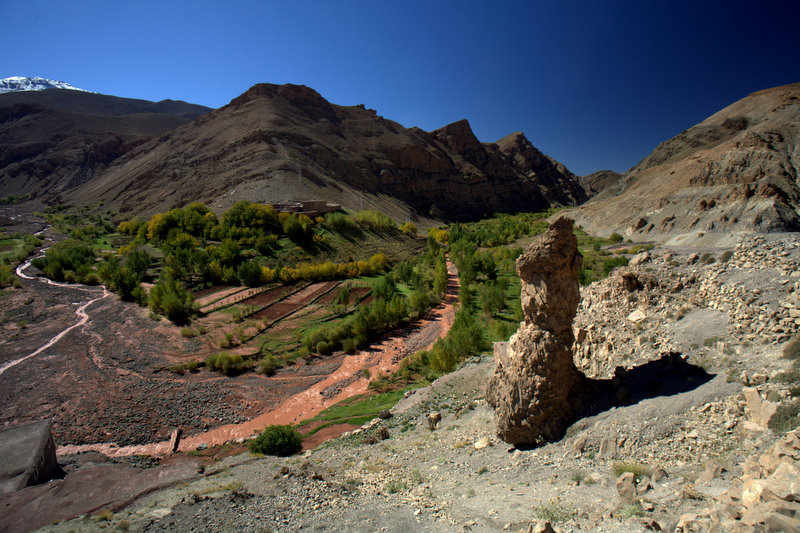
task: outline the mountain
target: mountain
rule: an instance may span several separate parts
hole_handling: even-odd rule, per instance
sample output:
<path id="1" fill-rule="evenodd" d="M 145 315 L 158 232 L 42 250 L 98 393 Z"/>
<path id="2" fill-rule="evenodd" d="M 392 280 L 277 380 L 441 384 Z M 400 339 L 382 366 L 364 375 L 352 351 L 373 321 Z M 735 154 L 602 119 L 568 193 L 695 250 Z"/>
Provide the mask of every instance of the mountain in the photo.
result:
<path id="1" fill-rule="evenodd" d="M 64 89 L 88 92 L 83 89 L 77 88 L 65 82 L 38 77 L 24 77 L 15 76 L 1 79 L 0 80 L 0 94 L 9 92 L 26 91 L 39 91 L 49 89 Z"/>
<path id="2" fill-rule="evenodd" d="M 169 100 L 158 102 L 121 98 L 82 91 L 62 89 L 0 93 L 0 196 L 29 194 L 34 197 L 48 198 L 75 187 L 97 176 L 113 161 L 137 146 L 192 120 L 211 109 L 202 106 Z"/>
<path id="3" fill-rule="evenodd" d="M 619 179 L 572 213 L 577 222 L 589 230 L 601 234 L 617 232 L 635 240 L 653 240 L 675 244 L 720 240 L 737 232 L 800 231 L 800 83 L 768 89 L 754 93 L 721 110 L 700 123 L 659 145 L 652 153 Z"/>
<path id="4" fill-rule="evenodd" d="M 274 202 L 298 199 L 320 198 L 352 208 L 376 208 L 397 218 L 430 217 L 435 219 L 466 220 L 493 213 L 538 210 L 554 205 L 576 205 L 587 197 L 577 178 L 564 167 L 535 149 L 520 132 L 494 143 L 480 143 L 465 119 L 431 132 L 403 126 L 378 115 L 375 111 L 361 106 L 341 106 L 330 103 L 311 88 L 295 85 L 258 84 L 226 105 L 146 143 L 116 160 L 103 174 L 64 196 L 71 201 L 104 201 L 109 205 L 145 213 L 182 205 L 198 199 L 217 209 L 227 208 L 235 200 Z"/>
<path id="5" fill-rule="evenodd" d="M 611 170 L 600 170 L 585 176 L 580 176 L 580 181 L 587 193 L 593 196 L 601 192 L 605 189 L 618 183 L 623 175 Z"/>

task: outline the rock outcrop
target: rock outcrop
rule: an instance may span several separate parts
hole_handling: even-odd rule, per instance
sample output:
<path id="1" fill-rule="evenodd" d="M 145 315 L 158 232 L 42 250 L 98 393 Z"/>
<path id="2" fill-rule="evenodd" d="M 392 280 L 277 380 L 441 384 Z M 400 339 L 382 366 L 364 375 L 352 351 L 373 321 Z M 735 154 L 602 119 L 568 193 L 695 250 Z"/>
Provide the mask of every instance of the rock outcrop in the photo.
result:
<path id="1" fill-rule="evenodd" d="M 560 218 L 516 261 L 516 269 L 522 281 L 521 303 L 525 319 L 507 345 L 498 344 L 495 349 L 496 369 L 488 384 L 486 398 L 495 409 L 498 437 L 512 444 L 532 444 L 545 440 L 554 440 L 562 436 L 579 406 L 579 399 L 576 393 L 583 377 L 573 363 L 572 348 L 574 339 L 572 325 L 580 298 L 577 278 L 582 262 L 570 219 Z"/>
<path id="2" fill-rule="evenodd" d="M 696 513 L 687 513 L 681 516 L 676 531 L 800 531 L 800 436 L 796 429 L 779 440 L 763 455 L 748 458 L 743 466 L 743 474 L 728 491 L 714 497 L 706 509 Z"/>
<path id="3" fill-rule="evenodd" d="M 42 420 L 5 429 L 0 432 L 0 494 L 12 493 L 20 490 L 28 486 L 44 483 L 52 479 L 62 477 L 63 473 L 57 460 L 55 446 L 51 432 L 51 420 Z"/>

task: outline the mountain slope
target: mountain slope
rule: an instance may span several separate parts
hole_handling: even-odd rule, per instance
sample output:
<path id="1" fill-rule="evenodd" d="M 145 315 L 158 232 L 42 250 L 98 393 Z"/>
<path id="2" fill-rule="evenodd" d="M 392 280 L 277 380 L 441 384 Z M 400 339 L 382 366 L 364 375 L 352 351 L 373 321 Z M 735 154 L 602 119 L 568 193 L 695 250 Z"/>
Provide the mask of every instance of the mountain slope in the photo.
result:
<path id="1" fill-rule="evenodd" d="M 48 197 L 75 187 L 97 175 L 118 157 L 144 142 L 188 122 L 209 109 L 184 102 L 165 101 L 156 103 L 64 89 L 41 90 L 0 94 L 0 196 L 28 194 L 34 197 Z"/>
<path id="2" fill-rule="evenodd" d="M 461 220 L 501 211 L 527 211 L 545 208 L 554 203 L 573 205 L 585 199 L 585 194 L 573 175 L 548 158 L 530 158 L 527 153 L 504 152 L 499 144 L 478 142 L 467 121 L 460 121 L 430 133 L 389 121 L 362 106 L 340 106 L 329 103 L 314 90 L 304 86 L 259 84 L 221 108 L 144 145 L 120 159 L 99 178 L 70 193 L 71 200 L 100 201 L 147 213 L 200 200 L 220 210 L 241 199 L 270 202 L 307 198 L 325 199 L 352 208 L 377 208 L 397 218 L 428 217 Z M 566 185 L 564 193 L 546 192 L 551 184 Z"/>
<path id="3" fill-rule="evenodd" d="M 618 183 L 603 191 L 571 214 L 586 228 L 602 234 L 618 232 L 634 239 L 648 239 L 676 243 L 719 239 L 736 232 L 800 231 L 800 84 L 792 84 L 757 92 L 729 106 L 681 134 L 660 144 L 652 153 L 624 175 Z"/>
<path id="4" fill-rule="evenodd" d="M 585 190 L 592 196 L 597 194 L 609 187 L 616 185 L 622 177 L 622 175 L 611 170 L 601 170 L 582 177 L 580 179 Z"/>

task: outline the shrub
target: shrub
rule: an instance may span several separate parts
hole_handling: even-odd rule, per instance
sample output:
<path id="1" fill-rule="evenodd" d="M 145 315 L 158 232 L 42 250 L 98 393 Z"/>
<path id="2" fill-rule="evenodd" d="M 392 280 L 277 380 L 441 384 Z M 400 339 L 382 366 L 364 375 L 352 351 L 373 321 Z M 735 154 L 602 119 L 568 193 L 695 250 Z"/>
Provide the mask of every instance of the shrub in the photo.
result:
<path id="1" fill-rule="evenodd" d="M 249 260 L 241 263 L 237 270 L 237 276 L 244 285 L 251 287 L 256 287 L 262 284 L 262 269 L 255 260 Z M 263 276 L 267 277 L 268 273 L 264 273 Z"/>
<path id="2" fill-rule="evenodd" d="M 286 457 L 296 454 L 302 450 L 302 443 L 303 437 L 292 425 L 270 425 L 257 437 L 253 440 L 249 442 L 248 447 L 252 453 L 256 453 Z"/>
<path id="3" fill-rule="evenodd" d="M 788 403 L 780 405 L 775 413 L 770 419 L 768 424 L 771 429 L 777 433 L 784 433 L 792 430 L 800 426 L 800 400 L 795 400 Z"/>
<path id="4" fill-rule="evenodd" d="M 612 467 L 612 472 L 616 478 L 627 472 L 631 472 L 635 475 L 637 480 L 640 480 L 645 477 L 650 477 L 652 473 L 651 469 L 648 467 L 639 463 L 633 462 L 615 462 Z"/>
<path id="5" fill-rule="evenodd" d="M 185 322 L 193 310 L 193 298 L 190 292 L 186 290 L 182 283 L 174 279 L 168 275 L 162 275 L 162 279 L 151 289 L 149 296 L 149 305 L 152 311 L 162 314 L 175 323 L 180 323 Z"/>
<path id="6" fill-rule="evenodd" d="M 410 222 L 405 222 L 407 223 L 402 224 L 399 228 L 403 233 L 409 236 L 415 237 L 418 232 L 418 228 L 414 224 Z"/>
<path id="7" fill-rule="evenodd" d="M 22 285 L 18 278 L 14 275 L 12 270 L 10 266 L 6 265 L 0 265 L 0 288 L 3 288 L 11 286 L 18 287 Z"/>
<path id="8" fill-rule="evenodd" d="M 258 369 L 260 373 L 267 375 L 273 374 L 278 365 L 278 363 L 274 355 L 270 353 L 268 353 L 261 358 L 258 363 Z"/>
<path id="9" fill-rule="evenodd" d="M 620 243 L 623 241 L 623 237 L 620 233 L 614 232 L 609 236 L 609 240 L 613 243 Z"/>
<path id="10" fill-rule="evenodd" d="M 248 368 L 248 364 L 241 355 L 235 354 L 229 354 L 225 352 L 208 356 L 205 360 L 205 364 L 207 368 L 220 372 L 228 376 L 234 375 L 240 373 Z"/>
<path id="11" fill-rule="evenodd" d="M 66 281 L 67 273 L 71 271 L 71 282 L 90 273 L 95 257 L 91 247 L 73 239 L 69 239 L 56 244 L 47 250 L 45 256 L 34 260 L 33 265 L 41 270 L 47 278 L 57 281 Z M 76 276 L 77 272 L 81 276 Z"/>

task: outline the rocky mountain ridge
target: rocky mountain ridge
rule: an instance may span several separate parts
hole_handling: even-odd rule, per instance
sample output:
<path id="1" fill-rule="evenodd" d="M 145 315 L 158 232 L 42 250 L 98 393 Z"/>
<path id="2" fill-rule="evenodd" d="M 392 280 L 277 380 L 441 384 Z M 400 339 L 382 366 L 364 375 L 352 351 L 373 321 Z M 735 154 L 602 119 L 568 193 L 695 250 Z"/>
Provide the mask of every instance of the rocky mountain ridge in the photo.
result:
<path id="1" fill-rule="evenodd" d="M 800 83 L 765 90 L 754 93 L 716 113 L 699 124 L 664 142 L 612 186 L 603 190 L 589 202 L 572 213 L 578 223 L 599 234 L 619 233 L 633 239 L 655 240 L 672 244 L 718 241 L 738 232 L 797 231 L 800 227 L 800 101 Z"/>
<path id="2" fill-rule="evenodd" d="M 225 106 L 140 147 L 116 161 L 101 177 L 65 195 L 72 200 L 99 201 L 129 209 L 151 212 L 199 200 L 221 209 L 238 199 L 275 202 L 316 196 L 352 208 L 377 208 L 397 218 L 472 219 L 491 213 L 539 210 L 554 205 L 576 205 L 587 198 L 575 175 L 534 149 L 521 133 L 499 143 L 480 143 L 465 119 L 429 133 L 417 128 L 406 128 L 362 106 L 341 106 L 330 103 L 306 86 L 258 84 Z"/>

